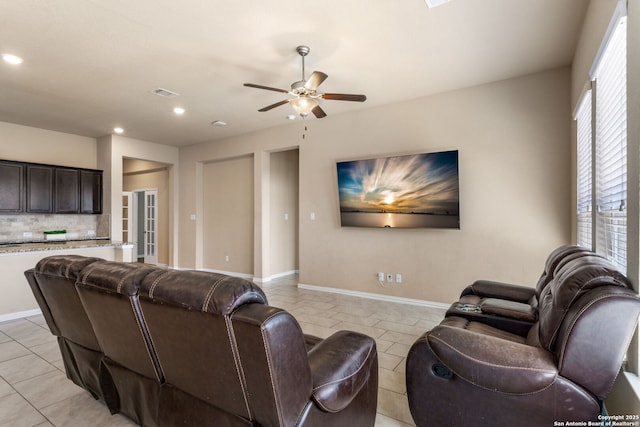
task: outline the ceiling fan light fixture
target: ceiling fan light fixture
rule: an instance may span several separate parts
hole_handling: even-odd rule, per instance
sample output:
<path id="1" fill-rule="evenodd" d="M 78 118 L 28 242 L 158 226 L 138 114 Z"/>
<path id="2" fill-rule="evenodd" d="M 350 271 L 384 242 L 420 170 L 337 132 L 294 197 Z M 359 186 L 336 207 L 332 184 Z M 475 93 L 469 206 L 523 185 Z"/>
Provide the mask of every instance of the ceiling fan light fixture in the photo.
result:
<path id="1" fill-rule="evenodd" d="M 318 101 L 316 99 L 306 96 L 300 96 L 293 99 L 289 101 L 289 102 L 294 109 L 301 117 L 305 117 L 309 115 L 315 107 L 319 105 Z"/>
<path id="2" fill-rule="evenodd" d="M 425 0 L 427 7 L 432 8 L 446 3 L 450 1 L 451 0 Z"/>
<path id="3" fill-rule="evenodd" d="M 23 63 L 23 59 L 15 55 L 7 53 L 3 53 L 2 56 L 3 60 L 8 63 L 14 65 L 19 65 Z"/>

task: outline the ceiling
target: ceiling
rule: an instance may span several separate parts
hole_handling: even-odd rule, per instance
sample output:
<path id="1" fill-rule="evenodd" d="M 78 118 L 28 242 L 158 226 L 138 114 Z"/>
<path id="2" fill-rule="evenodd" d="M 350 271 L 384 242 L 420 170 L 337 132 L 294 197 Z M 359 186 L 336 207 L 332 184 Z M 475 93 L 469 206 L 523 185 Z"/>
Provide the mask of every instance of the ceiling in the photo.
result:
<path id="1" fill-rule="evenodd" d="M 367 102 L 322 101 L 322 109 L 330 116 L 570 65 L 588 2 L 583 0 L 455 0 L 430 10 L 423 0 L 331 0 L 312 2 L 288 0 L 251 1 L 195 0 L 0 0 L 0 53 L 12 53 L 25 59 L 19 67 L 0 61 L 0 121 L 15 123 L 96 138 L 112 133 L 115 126 L 125 128 L 124 136 L 178 146 L 215 140 L 275 126 L 292 125 L 285 117 L 294 112 L 288 104 L 263 113 L 256 110 L 286 98 L 286 94 L 244 87 L 247 82 L 286 89 L 301 77 L 301 63 L 295 47 L 304 43 L 312 49 L 306 60 L 307 77 L 314 69 L 330 75 L 318 92 L 367 94 Z M 175 98 L 163 98 L 151 92 L 160 87 L 180 94 Z M 175 105 L 187 109 L 181 117 L 172 112 Z M 226 127 L 212 126 L 214 120 L 226 121 Z"/>

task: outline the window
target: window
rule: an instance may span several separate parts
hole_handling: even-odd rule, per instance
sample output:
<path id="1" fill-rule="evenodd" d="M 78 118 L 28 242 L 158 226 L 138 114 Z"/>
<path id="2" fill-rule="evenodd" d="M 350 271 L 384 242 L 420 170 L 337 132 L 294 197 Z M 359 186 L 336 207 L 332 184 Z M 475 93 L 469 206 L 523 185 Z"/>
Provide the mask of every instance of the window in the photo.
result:
<path id="1" fill-rule="evenodd" d="M 626 15 L 618 14 L 599 53 L 591 73 L 592 82 L 590 90 L 586 92 L 576 110 L 577 134 L 577 243 L 590 248 L 603 255 L 625 272 L 627 267 L 627 132 L 626 37 Z M 591 187 L 595 177 L 595 188 Z"/>
<path id="2" fill-rule="evenodd" d="M 593 250 L 592 241 L 593 224 L 592 205 L 592 125 L 591 90 L 588 90 L 581 99 L 577 110 L 575 116 L 577 127 L 577 232 L 577 244 Z"/>
<path id="3" fill-rule="evenodd" d="M 626 59 L 626 17 L 622 17 L 611 37 L 595 70 L 595 127 L 596 225 L 596 250 L 626 272 L 627 222 L 627 150 Z"/>

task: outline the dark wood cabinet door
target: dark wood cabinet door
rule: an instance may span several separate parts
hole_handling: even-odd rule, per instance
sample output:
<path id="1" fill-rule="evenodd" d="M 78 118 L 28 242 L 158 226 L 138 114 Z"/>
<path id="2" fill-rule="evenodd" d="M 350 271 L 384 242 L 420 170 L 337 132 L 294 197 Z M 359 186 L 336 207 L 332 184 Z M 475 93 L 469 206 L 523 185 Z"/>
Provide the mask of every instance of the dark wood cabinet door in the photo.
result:
<path id="1" fill-rule="evenodd" d="M 54 168 L 50 166 L 27 164 L 27 212 L 38 213 L 49 213 L 53 212 L 53 176 Z"/>
<path id="2" fill-rule="evenodd" d="M 55 182 L 54 187 L 55 191 L 54 200 L 54 213 L 79 213 L 79 172 L 77 169 L 55 168 Z"/>
<path id="3" fill-rule="evenodd" d="M 80 171 L 80 213 L 97 214 L 102 213 L 102 171 L 86 171 Z"/>
<path id="4" fill-rule="evenodd" d="M 18 213 L 24 211 L 24 175 L 25 166 L 23 163 L 11 162 L 0 162 L 0 212 L 5 213 Z"/>

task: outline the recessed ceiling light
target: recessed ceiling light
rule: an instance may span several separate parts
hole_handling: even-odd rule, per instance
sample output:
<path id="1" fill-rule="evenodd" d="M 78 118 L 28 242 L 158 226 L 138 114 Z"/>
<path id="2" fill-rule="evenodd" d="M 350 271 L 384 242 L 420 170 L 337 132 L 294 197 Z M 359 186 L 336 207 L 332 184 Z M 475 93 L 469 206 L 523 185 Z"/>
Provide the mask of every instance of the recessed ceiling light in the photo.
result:
<path id="1" fill-rule="evenodd" d="M 211 124 L 215 126 L 225 126 L 228 124 L 224 121 L 220 120 L 216 120 L 211 123 Z"/>
<path id="2" fill-rule="evenodd" d="M 118 134 L 122 134 L 124 131 L 124 129 L 120 127 L 115 127 L 113 130 L 114 132 Z"/>
<path id="3" fill-rule="evenodd" d="M 185 109 L 181 107 L 175 107 L 173 110 L 175 114 L 180 115 L 184 114 L 185 113 Z"/>
<path id="4" fill-rule="evenodd" d="M 15 55 L 6 53 L 1 55 L 4 61 L 10 64 L 17 65 L 23 63 L 23 59 Z"/>

